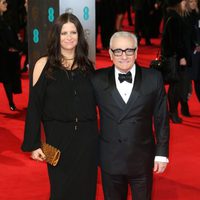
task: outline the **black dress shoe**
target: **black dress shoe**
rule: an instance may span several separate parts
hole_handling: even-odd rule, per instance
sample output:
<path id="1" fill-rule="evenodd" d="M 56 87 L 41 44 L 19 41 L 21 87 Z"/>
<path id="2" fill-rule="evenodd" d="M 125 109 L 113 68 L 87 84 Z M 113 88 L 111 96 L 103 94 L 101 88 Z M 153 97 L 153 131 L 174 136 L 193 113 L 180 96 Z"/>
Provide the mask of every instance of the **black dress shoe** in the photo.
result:
<path id="1" fill-rule="evenodd" d="M 28 71 L 28 68 L 26 66 L 21 69 L 21 73 L 24 73 Z"/>
<path id="2" fill-rule="evenodd" d="M 150 40 L 147 40 L 145 43 L 146 46 L 152 46 L 152 44 Z"/>
<path id="3" fill-rule="evenodd" d="M 177 113 L 170 113 L 169 116 L 172 121 L 172 122 L 177 124 L 182 123 L 182 119 L 179 117 Z"/>
<path id="4" fill-rule="evenodd" d="M 101 53 L 101 50 L 97 48 L 96 49 L 96 53 Z"/>
<path id="5" fill-rule="evenodd" d="M 185 111 L 181 109 L 181 114 L 186 117 L 191 117 L 191 113 L 190 115 L 189 111 Z"/>
<path id="6" fill-rule="evenodd" d="M 191 117 L 191 115 L 189 111 L 189 107 L 187 102 L 181 102 L 181 114 L 186 117 Z"/>
<path id="7" fill-rule="evenodd" d="M 131 22 L 129 22 L 129 26 L 133 26 L 133 23 Z"/>
<path id="8" fill-rule="evenodd" d="M 14 103 L 10 103 L 12 104 L 9 104 L 10 108 L 11 111 L 15 111 L 16 109 L 16 107 Z"/>

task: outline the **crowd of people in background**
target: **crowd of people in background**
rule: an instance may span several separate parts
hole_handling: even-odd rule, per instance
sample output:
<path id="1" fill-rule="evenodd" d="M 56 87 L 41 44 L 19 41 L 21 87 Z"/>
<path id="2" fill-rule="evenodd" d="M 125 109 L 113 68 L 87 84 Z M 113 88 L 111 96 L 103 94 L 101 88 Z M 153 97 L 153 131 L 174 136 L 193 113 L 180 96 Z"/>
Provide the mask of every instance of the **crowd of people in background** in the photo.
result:
<path id="1" fill-rule="evenodd" d="M 101 36 L 102 47 L 106 50 L 109 46 L 109 39 L 112 34 L 116 31 L 123 30 L 123 20 L 126 14 L 128 20 L 128 24 L 137 36 L 139 44 L 142 38 L 145 38 L 145 45 L 152 45 L 151 38 L 158 37 L 159 35 L 159 31 L 160 25 L 162 18 L 163 13 L 164 5 L 163 1 L 155 0 L 96 0 L 96 28 L 97 32 L 99 27 L 99 32 Z M 132 18 L 134 14 L 134 19 Z"/>
<path id="2" fill-rule="evenodd" d="M 25 67 L 21 71 L 21 59 L 22 55 L 27 54 L 28 48 L 27 43 L 24 36 L 26 24 L 25 22 L 26 18 L 26 11 L 24 6 L 25 2 L 24 0 L 19 1 L 9 0 L 1 0 L 0 3 L 0 80 L 3 84 L 8 101 L 11 112 L 16 110 L 16 106 L 13 98 L 13 94 L 18 94 L 22 93 L 21 76 L 21 72 L 27 71 Z"/>
<path id="3" fill-rule="evenodd" d="M 165 57 L 176 56 L 177 62 L 177 69 L 178 79 L 175 81 L 169 83 L 168 98 L 169 107 L 170 115 L 172 122 L 177 123 L 181 123 L 182 119 L 179 115 L 179 113 L 187 117 L 191 117 L 189 109 L 188 101 L 192 91 L 191 80 L 196 78 L 195 75 L 199 76 L 196 70 L 200 66 L 198 60 L 194 60 L 198 56 L 199 58 L 199 43 L 200 29 L 199 22 L 200 18 L 198 13 L 197 0 L 168 0 L 168 6 L 166 10 L 164 29 L 162 36 L 162 43 L 161 45 L 162 53 Z M 179 102 L 182 110 L 178 113 L 178 108 Z M 197 90 L 198 92 L 198 85 Z"/>

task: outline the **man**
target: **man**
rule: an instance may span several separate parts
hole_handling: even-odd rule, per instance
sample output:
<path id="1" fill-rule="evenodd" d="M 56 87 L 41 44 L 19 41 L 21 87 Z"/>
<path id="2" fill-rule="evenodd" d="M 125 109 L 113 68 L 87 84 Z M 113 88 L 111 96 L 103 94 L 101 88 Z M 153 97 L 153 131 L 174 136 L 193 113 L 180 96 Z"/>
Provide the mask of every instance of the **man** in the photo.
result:
<path id="1" fill-rule="evenodd" d="M 154 172 L 161 173 L 165 170 L 168 160 L 169 126 L 167 106 L 167 100 L 161 74 L 155 70 L 139 67 L 135 62 L 137 55 L 137 40 L 136 36 L 128 32 L 116 32 L 111 38 L 109 51 L 110 57 L 114 64 L 114 66 L 98 70 L 92 79 L 93 85 L 100 112 L 100 163 L 102 174 L 102 178 L 105 200 L 127 200 L 127 195 L 128 183 L 131 187 L 132 195 L 134 200 L 150 200 L 152 187 L 152 170 L 154 167 Z M 153 127 L 155 130 L 155 134 L 153 134 Z"/>

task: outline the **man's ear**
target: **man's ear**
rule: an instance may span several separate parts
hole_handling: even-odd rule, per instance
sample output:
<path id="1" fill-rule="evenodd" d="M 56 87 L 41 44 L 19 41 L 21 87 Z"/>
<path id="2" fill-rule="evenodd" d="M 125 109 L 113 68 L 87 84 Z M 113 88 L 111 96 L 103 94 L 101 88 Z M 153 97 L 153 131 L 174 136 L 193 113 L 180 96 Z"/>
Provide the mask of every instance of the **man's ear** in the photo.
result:
<path id="1" fill-rule="evenodd" d="M 110 48 L 109 51 L 110 59 L 113 60 L 113 54 Z"/>
<path id="2" fill-rule="evenodd" d="M 136 61 L 137 58 L 138 49 L 138 47 L 135 51 L 134 56 Z"/>

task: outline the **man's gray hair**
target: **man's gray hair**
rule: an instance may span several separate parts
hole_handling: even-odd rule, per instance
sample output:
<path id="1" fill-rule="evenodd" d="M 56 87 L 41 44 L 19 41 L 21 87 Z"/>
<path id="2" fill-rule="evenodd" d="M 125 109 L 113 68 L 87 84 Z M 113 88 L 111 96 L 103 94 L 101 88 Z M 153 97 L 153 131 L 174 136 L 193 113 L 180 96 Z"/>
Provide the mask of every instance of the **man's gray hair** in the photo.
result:
<path id="1" fill-rule="evenodd" d="M 135 46 L 134 48 L 137 48 L 138 44 L 138 43 L 136 35 L 130 32 L 124 31 L 118 31 L 120 32 L 115 32 L 110 39 L 110 44 L 109 44 L 111 49 L 112 45 L 112 43 L 114 38 L 123 37 L 128 37 L 133 39 Z"/>

